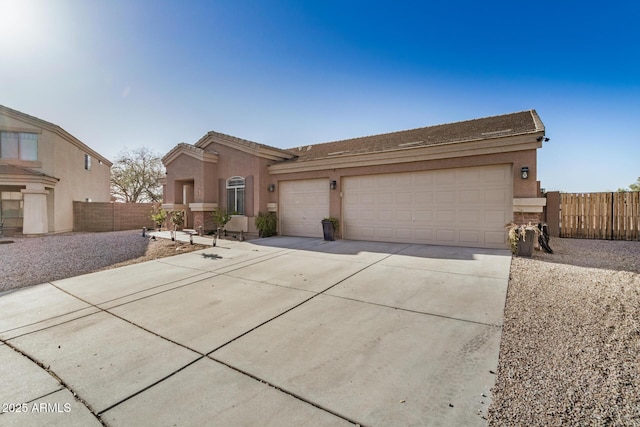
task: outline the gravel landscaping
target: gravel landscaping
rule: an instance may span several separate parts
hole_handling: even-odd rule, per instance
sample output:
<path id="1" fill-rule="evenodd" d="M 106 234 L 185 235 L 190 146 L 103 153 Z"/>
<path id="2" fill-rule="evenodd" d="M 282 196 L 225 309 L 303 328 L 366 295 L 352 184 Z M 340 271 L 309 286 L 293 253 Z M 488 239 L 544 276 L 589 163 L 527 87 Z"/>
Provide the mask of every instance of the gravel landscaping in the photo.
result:
<path id="1" fill-rule="evenodd" d="M 152 240 L 142 237 L 140 230 L 99 233 L 70 233 L 37 237 L 22 237 L 0 238 L 0 292 L 89 273 L 100 270 L 155 259 L 204 248 L 204 246 L 173 242 L 165 239 Z"/>
<path id="2" fill-rule="evenodd" d="M 554 426 L 565 425 L 588 426 L 640 426 L 640 242 L 609 241 L 555 238 L 550 241 L 554 254 L 536 252 L 531 259 L 513 257 L 512 261 L 496 385 L 493 390 L 493 403 L 489 410 L 489 426 Z"/>

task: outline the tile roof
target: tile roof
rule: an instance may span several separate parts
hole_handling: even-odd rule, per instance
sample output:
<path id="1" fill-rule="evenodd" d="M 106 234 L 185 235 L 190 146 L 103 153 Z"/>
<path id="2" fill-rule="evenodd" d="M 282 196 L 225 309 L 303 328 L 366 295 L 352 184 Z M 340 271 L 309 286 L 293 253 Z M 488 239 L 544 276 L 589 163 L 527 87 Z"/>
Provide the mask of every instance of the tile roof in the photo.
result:
<path id="1" fill-rule="evenodd" d="M 544 126 L 535 110 L 529 110 L 520 112 L 471 120 L 382 134 L 292 148 L 287 150 L 297 156 L 289 161 L 305 161 L 344 155 L 353 155 L 415 148 L 441 144 L 455 143 L 540 132 L 544 132 Z"/>

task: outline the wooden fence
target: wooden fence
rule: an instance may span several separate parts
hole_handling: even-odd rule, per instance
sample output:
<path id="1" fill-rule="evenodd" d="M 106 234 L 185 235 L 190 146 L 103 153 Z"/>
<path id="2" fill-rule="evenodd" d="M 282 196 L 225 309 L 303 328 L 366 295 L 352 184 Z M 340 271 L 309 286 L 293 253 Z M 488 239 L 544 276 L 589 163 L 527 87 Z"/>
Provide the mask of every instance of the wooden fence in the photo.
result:
<path id="1" fill-rule="evenodd" d="M 605 193 L 560 193 L 559 220 L 560 237 L 618 240 L 640 240 L 640 192 L 607 192 Z M 548 210 L 547 215 L 554 214 Z"/>

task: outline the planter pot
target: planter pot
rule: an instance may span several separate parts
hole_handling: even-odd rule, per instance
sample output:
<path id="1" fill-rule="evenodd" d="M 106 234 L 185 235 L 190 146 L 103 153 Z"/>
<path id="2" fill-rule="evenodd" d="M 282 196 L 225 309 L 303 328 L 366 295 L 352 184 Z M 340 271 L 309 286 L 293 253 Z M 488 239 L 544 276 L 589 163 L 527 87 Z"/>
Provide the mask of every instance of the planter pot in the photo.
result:
<path id="1" fill-rule="evenodd" d="M 334 241 L 335 239 L 334 233 L 335 233 L 334 227 L 332 222 L 330 221 L 322 221 L 323 230 L 324 238 L 325 241 Z"/>
<path id="2" fill-rule="evenodd" d="M 521 235 L 518 240 L 517 245 L 516 255 L 523 257 L 532 257 L 535 238 L 535 231 L 531 230 L 525 230 L 525 234 L 524 239 Z"/>

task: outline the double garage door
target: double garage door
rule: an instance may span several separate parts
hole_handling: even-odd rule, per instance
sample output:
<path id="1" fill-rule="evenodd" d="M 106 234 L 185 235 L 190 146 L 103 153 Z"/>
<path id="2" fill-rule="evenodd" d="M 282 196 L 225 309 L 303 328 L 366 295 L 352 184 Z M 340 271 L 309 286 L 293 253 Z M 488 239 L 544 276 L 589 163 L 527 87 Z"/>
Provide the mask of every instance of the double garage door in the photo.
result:
<path id="1" fill-rule="evenodd" d="M 400 173 L 344 177 L 342 181 L 342 231 L 344 239 L 498 248 L 505 248 L 505 225 L 512 218 L 512 174 L 510 165 L 487 166 Z M 322 237 L 321 219 L 329 215 L 329 183 L 327 179 L 282 182 L 280 188 L 281 234 L 288 235 Z"/>

